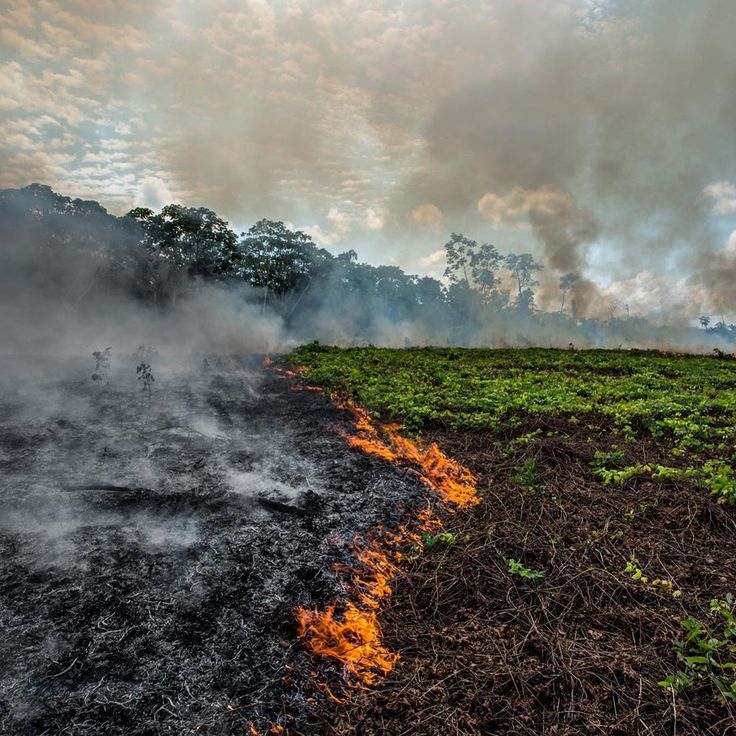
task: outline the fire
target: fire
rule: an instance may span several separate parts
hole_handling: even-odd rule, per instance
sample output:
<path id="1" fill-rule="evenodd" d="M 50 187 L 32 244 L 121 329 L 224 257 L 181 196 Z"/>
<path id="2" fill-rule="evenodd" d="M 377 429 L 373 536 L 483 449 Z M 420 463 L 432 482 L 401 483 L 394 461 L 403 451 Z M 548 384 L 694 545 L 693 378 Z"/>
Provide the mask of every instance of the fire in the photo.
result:
<path id="1" fill-rule="evenodd" d="M 476 479 L 468 469 L 445 455 L 435 442 L 425 447 L 400 435 L 398 425 L 388 424 L 377 427 L 366 411 L 349 400 L 340 403 L 341 407 L 351 412 L 354 418 L 356 434 L 344 434 L 345 438 L 351 446 L 394 463 L 405 463 L 415 466 L 424 482 L 445 502 L 460 508 L 475 504 L 479 501 L 476 490 Z"/>
<path id="2" fill-rule="evenodd" d="M 353 676 L 367 685 L 373 684 L 379 676 L 389 674 L 399 656 L 391 652 L 382 644 L 382 635 L 376 611 L 361 609 L 354 603 L 349 601 L 340 617 L 336 615 L 336 605 L 330 605 L 324 611 L 302 608 L 297 611 L 298 629 L 300 636 L 306 639 L 314 653 L 336 659 L 342 663 L 346 674 Z"/>
<path id="3" fill-rule="evenodd" d="M 296 379 L 300 378 L 300 372 L 295 370 L 291 370 L 279 365 L 275 365 L 270 357 L 266 355 L 262 362 L 263 367 L 273 370 L 283 378 Z M 291 386 L 289 390 L 296 391 L 306 390 L 324 393 L 324 389 L 318 386 L 308 385 L 300 382 Z"/>
<path id="4" fill-rule="evenodd" d="M 393 530 L 378 530 L 370 540 L 355 540 L 354 547 L 355 566 L 337 569 L 348 579 L 349 600 L 341 604 L 335 603 L 322 610 L 300 607 L 296 612 L 298 634 L 314 653 L 331 658 L 341 663 L 349 684 L 371 685 L 391 671 L 400 657 L 385 646 L 378 616 L 382 603 L 392 595 L 392 585 L 409 550 L 421 550 L 422 534 L 441 528 L 440 511 L 471 506 L 479 502 L 475 477 L 468 469 L 445 455 L 435 443 L 424 445 L 402 436 L 396 424 L 377 425 L 368 412 L 349 399 L 342 399 L 336 404 L 351 414 L 353 421 L 353 432 L 341 432 L 350 446 L 393 463 L 412 467 L 421 479 L 438 497 L 437 508 L 429 504 L 409 524 Z M 300 378 L 300 372 L 276 367 L 263 361 L 287 378 Z M 300 383 L 291 388 L 323 391 L 320 387 L 307 386 Z"/>

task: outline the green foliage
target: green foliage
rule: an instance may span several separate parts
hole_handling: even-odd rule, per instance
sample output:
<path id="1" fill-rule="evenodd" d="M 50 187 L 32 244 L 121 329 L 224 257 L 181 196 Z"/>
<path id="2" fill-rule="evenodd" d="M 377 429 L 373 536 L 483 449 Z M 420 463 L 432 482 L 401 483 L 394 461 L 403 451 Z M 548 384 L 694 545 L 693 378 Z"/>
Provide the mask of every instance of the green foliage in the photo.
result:
<path id="1" fill-rule="evenodd" d="M 255 286 L 263 288 L 280 296 L 301 286 L 313 276 L 331 260 L 330 254 L 314 245 L 310 237 L 301 231 L 292 231 L 281 222 L 276 222 L 263 219 L 251 227 L 239 244 L 240 259 L 236 269 L 236 274 Z"/>
<path id="2" fill-rule="evenodd" d="M 668 687 L 678 692 L 685 690 L 698 679 L 707 678 L 724 700 L 736 703 L 736 679 L 733 674 L 736 669 L 736 618 L 734 614 L 734 596 L 730 592 L 722 599 L 714 599 L 710 601 L 711 613 L 719 617 L 720 625 L 707 626 L 692 618 L 682 620 L 681 625 L 685 632 L 684 638 L 675 642 L 673 647 L 681 668 L 658 683 L 661 687 Z"/>
<path id="3" fill-rule="evenodd" d="M 449 532 L 442 532 L 435 534 L 425 531 L 422 535 L 421 539 L 423 545 L 426 550 L 430 550 L 434 547 L 439 544 L 449 545 L 454 544 L 457 540 L 457 536 Z"/>
<path id="4" fill-rule="evenodd" d="M 528 458 L 522 466 L 518 467 L 512 477 L 513 481 L 526 488 L 532 491 L 536 486 L 537 461 L 533 458 Z"/>
<path id="5" fill-rule="evenodd" d="M 510 573 L 533 582 L 538 583 L 542 581 L 545 575 L 545 572 L 531 569 L 525 566 L 520 562 L 512 558 L 508 558 L 506 561 Z"/>
<path id="6" fill-rule="evenodd" d="M 703 485 L 710 490 L 710 494 L 716 497 L 718 504 L 736 505 L 736 479 L 734 476 L 734 471 L 731 465 L 719 460 L 710 460 L 702 466 L 700 473 L 700 478 Z"/>
<path id="7" fill-rule="evenodd" d="M 308 381 L 357 397 L 364 406 L 382 418 L 402 423 L 409 432 L 439 425 L 462 429 L 486 429 L 506 434 L 509 452 L 527 444 L 541 433 L 523 430 L 525 417 L 554 416 L 576 423 L 596 414 L 611 419 L 621 444 L 595 456 L 590 466 L 605 485 L 617 485 L 639 476 L 662 482 L 688 480 L 701 484 L 720 504 L 736 505 L 736 481 L 731 457 L 725 455 L 736 442 L 736 392 L 732 389 L 736 372 L 736 362 L 702 357 L 664 355 L 654 352 L 548 350 L 544 349 L 512 350 L 433 348 L 410 350 L 379 349 L 374 347 L 345 349 L 306 345 L 293 352 L 288 359 L 305 367 Z M 627 444 L 646 434 L 671 446 L 671 464 L 626 464 Z M 520 469 L 515 479 L 526 487 L 534 487 L 533 473 Z"/>
<path id="8" fill-rule="evenodd" d="M 605 485 L 614 484 L 620 485 L 632 478 L 638 476 L 644 476 L 656 480 L 672 480 L 691 479 L 710 491 L 710 495 L 715 496 L 718 504 L 736 505 L 736 480 L 732 466 L 724 461 L 720 460 L 709 460 L 699 467 L 689 466 L 685 468 L 681 468 L 658 465 L 638 464 L 619 469 L 611 469 L 604 467 L 598 467 L 594 468 L 594 474 L 602 480 Z"/>
<path id="9" fill-rule="evenodd" d="M 606 452 L 596 451 L 594 455 L 594 459 L 590 464 L 596 474 L 603 469 L 619 469 L 624 467 L 626 463 L 625 455 L 617 445 L 613 445 L 610 451 Z"/>
<path id="10" fill-rule="evenodd" d="M 629 574 L 633 581 L 659 589 L 672 595 L 673 598 L 680 598 L 683 593 L 675 587 L 674 581 L 668 578 L 655 578 L 650 581 L 649 577 L 645 575 L 636 556 L 632 553 L 625 566 L 624 573 Z"/>

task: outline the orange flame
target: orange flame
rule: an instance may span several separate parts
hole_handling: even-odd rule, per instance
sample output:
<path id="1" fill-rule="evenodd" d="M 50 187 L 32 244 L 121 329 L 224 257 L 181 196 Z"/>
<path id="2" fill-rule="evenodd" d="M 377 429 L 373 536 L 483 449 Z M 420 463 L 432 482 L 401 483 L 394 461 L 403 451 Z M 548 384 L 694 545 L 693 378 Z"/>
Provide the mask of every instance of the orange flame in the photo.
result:
<path id="1" fill-rule="evenodd" d="M 370 685 L 393 669 L 400 656 L 385 646 L 378 616 L 381 605 L 392 593 L 391 583 L 400 570 L 399 565 L 406 556 L 406 548 L 419 548 L 423 532 L 441 528 L 441 519 L 430 505 L 418 513 L 410 528 L 402 526 L 392 531 L 378 530 L 379 534 L 367 542 L 355 541 L 355 556 L 357 563 L 354 567 L 337 569 L 350 579 L 351 598 L 341 605 L 331 604 L 323 610 L 300 607 L 296 611 L 298 633 L 314 653 L 337 660 L 342 664 L 349 683 Z M 341 432 L 350 446 L 393 463 L 407 465 L 416 470 L 421 480 L 439 497 L 441 509 L 462 508 L 479 503 L 475 477 L 468 469 L 445 455 L 435 443 L 425 446 L 400 435 L 398 424 L 377 425 L 367 411 L 348 398 L 336 403 L 352 415 L 354 433 Z M 299 378 L 300 372 L 275 367 L 286 378 Z M 292 389 L 322 390 L 321 388 L 298 384 Z"/>
<path id="2" fill-rule="evenodd" d="M 374 424 L 366 410 L 357 406 L 351 400 L 345 400 L 338 405 L 354 414 L 356 435 L 343 434 L 351 446 L 394 463 L 405 463 L 415 466 L 420 472 L 420 477 L 445 502 L 461 508 L 479 503 L 476 488 L 476 479 L 468 469 L 445 455 L 435 442 L 424 447 L 400 435 L 398 425 L 392 424 L 383 425 L 380 429 Z"/>
<path id="3" fill-rule="evenodd" d="M 361 609 L 355 603 L 348 601 L 341 616 L 336 616 L 336 605 L 330 605 L 324 611 L 301 608 L 297 610 L 298 629 L 300 635 L 306 639 L 313 652 L 336 659 L 342 663 L 346 673 L 357 678 L 367 685 L 373 684 L 379 675 L 387 675 L 395 665 L 399 655 L 390 652 L 382 643 L 382 635 L 376 612 Z"/>

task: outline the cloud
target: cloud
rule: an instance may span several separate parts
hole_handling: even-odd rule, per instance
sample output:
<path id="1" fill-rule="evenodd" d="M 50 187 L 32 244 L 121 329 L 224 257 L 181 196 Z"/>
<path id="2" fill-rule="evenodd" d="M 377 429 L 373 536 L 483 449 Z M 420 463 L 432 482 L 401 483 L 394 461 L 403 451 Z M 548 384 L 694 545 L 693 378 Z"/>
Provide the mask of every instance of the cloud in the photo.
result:
<path id="1" fill-rule="evenodd" d="M 520 187 L 513 187 L 506 196 L 500 196 L 492 192 L 488 192 L 478 201 L 478 209 L 481 215 L 498 226 L 514 225 L 521 219 L 533 215 L 540 218 L 557 219 L 568 217 L 574 203 L 570 196 L 551 187 L 545 186 L 535 190 L 527 190 Z"/>
<path id="2" fill-rule="evenodd" d="M 436 232 L 440 231 L 443 224 L 443 215 L 441 210 L 435 205 L 431 203 L 426 203 L 417 207 L 411 211 L 410 216 L 411 221 L 417 224 L 422 228 L 429 231 Z"/>
<path id="3" fill-rule="evenodd" d="M 439 249 L 425 256 L 419 258 L 419 266 L 425 273 L 436 278 L 440 278 L 443 274 L 446 264 L 446 254 L 444 249 Z"/>
<path id="4" fill-rule="evenodd" d="M 727 215 L 736 214 L 736 185 L 728 181 L 722 180 L 709 185 L 704 188 L 704 194 L 708 197 L 714 200 L 713 209 L 713 213 L 719 215 Z"/>
<path id="5" fill-rule="evenodd" d="M 676 280 L 708 269 L 722 237 L 711 215 L 736 215 L 736 138 L 736 51 L 733 43 L 732 0 L 649 0 L 645 3 L 590 2 L 586 0 L 399 3 L 382 0 L 213 1 L 205 5 L 177 0 L 84 3 L 79 0 L 7 0 L 0 12 L 5 51 L 0 72 L 0 107 L 3 111 L 0 169 L 3 184 L 20 186 L 39 178 L 72 195 L 110 196 L 114 209 L 170 195 L 208 206 L 238 223 L 263 217 L 307 223 L 317 241 L 335 246 L 355 237 L 380 261 L 397 250 L 410 269 L 425 256 L 428 235 L 448 228 L 484 240 L 495 230 L 500 250 L 528 248 L 554 272 L 574 270 L 596 278 L 590 252 L 606 248 L 606 279 L 625 281 L 641 271 Z M 102 166 L 105 187 L 97 193 L 88 165 Z M 57 130 L 38 128 L 41 120 L 52 120 Z M 48 160 L 44 154 L 64 154 L 66 160 Z"/>
<path id="6" fill-rule="evenodd" d="M 176 198 L 171 189 L 168 183 L 157 177 L 152 176 L 141 179 L 138 185 L 139 189 L 138 193 L 135 199 L 136 206 L 141 206 L 150 208 L 156 210 L 167 204 L 174 202 Z"/>
<path id="7" fill-rule="evenodd" d="M 382 229 L 384 225 L 384 218 L 376 210 L 371 207 L 368 207 L 365 212 L 363 223 L 364 227 L 370 230 L 376 231 Z"/>

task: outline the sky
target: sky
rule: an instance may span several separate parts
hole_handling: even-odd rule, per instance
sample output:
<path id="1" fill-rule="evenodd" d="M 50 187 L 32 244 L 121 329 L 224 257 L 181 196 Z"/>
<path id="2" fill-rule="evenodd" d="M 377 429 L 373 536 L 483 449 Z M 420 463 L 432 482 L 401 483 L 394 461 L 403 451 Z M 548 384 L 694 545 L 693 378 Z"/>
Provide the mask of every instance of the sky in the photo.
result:
<path id="1" fill-rule="evenodd" d="M 543 264 L 536 304 L 551 309 L 559 300 L 558 278 L 566 272 L 580 274 L 575 300 L 591 314 L 632 313 L 665 319 L 694 320 L 703 313 L 736 321 L 736 4 L 731 0 L 340 0 L 38 0 L 2 0 L 0 16 L 0 187 L 15 187 L 43 181 L 65 195 L 95 199 L 117 215 L 135 206 L 159 207 L 170 202 L 210 207 L 241 231 L 261 217 L 282 220 L 309 233 L 317 243 L 336 253 L 353 248 L 365 262 L 397 264 L 409 272 L 442 276 L 443 245 L 453 230 L 506 251 L 530 251 Z"/>

